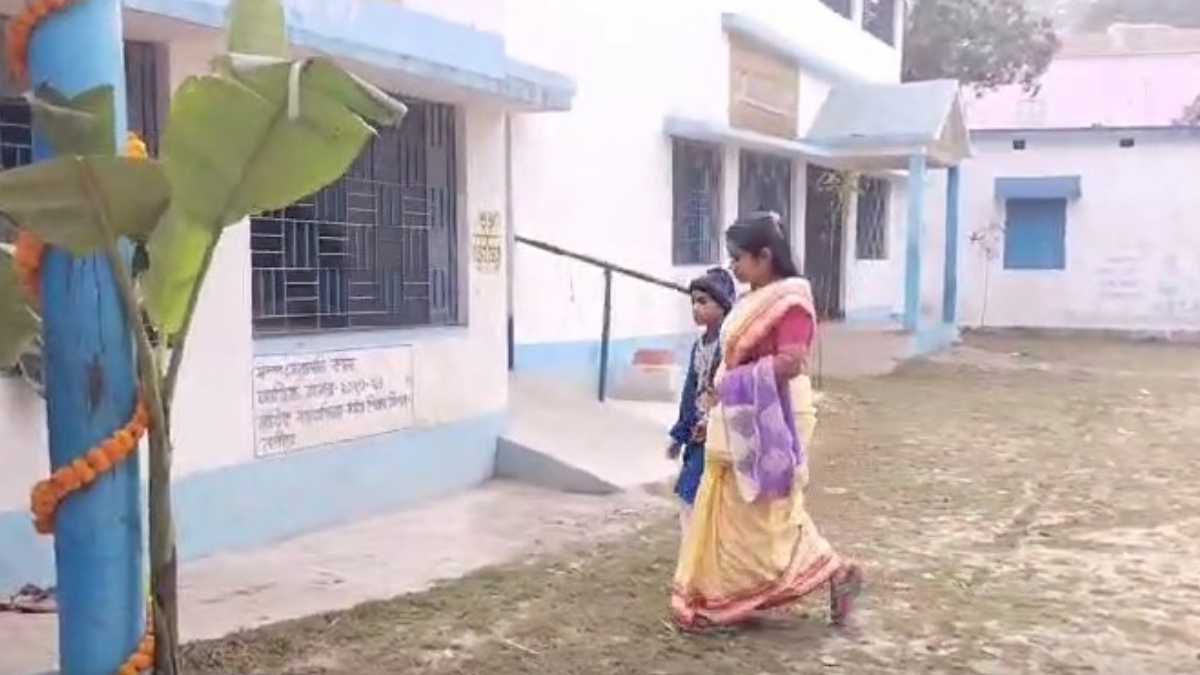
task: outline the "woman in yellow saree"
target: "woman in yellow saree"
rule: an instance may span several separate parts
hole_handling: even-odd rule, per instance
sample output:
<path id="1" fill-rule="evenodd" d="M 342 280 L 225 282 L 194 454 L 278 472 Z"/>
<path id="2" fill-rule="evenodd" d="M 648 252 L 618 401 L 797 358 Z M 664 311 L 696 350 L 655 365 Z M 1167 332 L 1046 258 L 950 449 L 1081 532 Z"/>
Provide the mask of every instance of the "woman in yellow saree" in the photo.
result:
<path id="1" fill-rule="evenodd" d="M 799 275 L 775 215 L 765 213 L 734 224 L 726 234 L 734 274 L 752 289 L 735 304 L 721 331 L 722 362 L 715 378 L 718 400 L 708 419 L 704 472 L 690 526 L 684 536 L 672 587 L 671 607 L 675 620 L 685 628 L 737 625 L 751 619 L 759 611 L 787 605 L 828 587 L 832 623 L 846 625 L 863 582 L 860 567 L 841 558 L 818 532 L 805 510 L 803 488 L 808 475 L 804 449 L 815 425 L 810 388 L 804 369 L 816 324 L 810 284 Z"/>

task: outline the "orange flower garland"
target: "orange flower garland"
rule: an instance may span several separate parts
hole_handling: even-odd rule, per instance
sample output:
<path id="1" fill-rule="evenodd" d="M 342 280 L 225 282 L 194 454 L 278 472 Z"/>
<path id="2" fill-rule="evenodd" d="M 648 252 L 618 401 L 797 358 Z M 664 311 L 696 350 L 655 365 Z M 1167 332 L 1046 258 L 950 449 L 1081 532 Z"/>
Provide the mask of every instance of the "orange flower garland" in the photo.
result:
<path id="1" fill-rule="evenodd" d="M 135 132 L 129 131 L 126 136 L 125 155 L 133 159 L 147 159 L 149 156 L 148 147 L 144 140 L 139 137 Z"/>
<path id="2" fill-rule="evenodd" d="M 100 475 L 127 459 L 135 450 L 151 424 L 149 411 L 139 397 L 134 414 L 129 422 L 107 439 L 72 462 L 55 470 L 49 478 L 39 481 L 31 490 L 31 507 L 35 529 L 42 534 L 53 533 L 58 508 L 66 497 L 93 484 Z M 41 21 L 79 0 L 31 0 L 4 26 L 5 57 L 14 78 L 24 87 L 29 87 L 28 48 L 33 32 Z M 46 245 L 36 236 L 23 230 L 18 235 L 13 263 L 22 287 L 30 301 L 36 304 L 40 301 L 41 282 L 40 275 Z M 155 645 L 152 616 L 148 606 L 145 633 L 134 652 L 122 663 L 115 675 L 138 675 L 149 670 L 153 664 Z M 143 159 L 148 157 L 147 145 L 132 131 L 126 138 L 125 153 L 129 157 Z"/>
<path id="3" fill-rule="evenodd" d="M 80 0 L 31 0 L 13 17 L 8 22 L 5 28 L 5 57 L 10 67 L 11 73 L 20 85 L 25 87 L 29 86 L 28 51 L 31 37 L 38 24 L 52 14 L 57 12 Z"/>
<path id="4" fill-rule="evenodd" d="M 55 470 L 49 478 L 39 481 L 31 491 L 31 510 L 33 514 L 35 528 L 40 535 L 54 533 L 55 517 L 59 506 L 65 497 L 72 493 L 86 488 L 93 484 L 99 475 L 109 470 L 131 455 L 148 429 L 150 418 L 146 406 L 139 401 L 135 413 L 130 421 L 106 440 L 89 450 L 74 461 Z"/>
<path id="5" fill-rule="evenodd" d="M 146 622 L 147 630 L 136 649 L 119 668 L 117 675 L 138 675 L 149 670 L 152 666 L 155 648 L 155 637 L 153 631 L 153 621 L 152 616 L 148 610 Z"/>
<path id="6" fill-rule="evenodd" d="M 32 233 L 23 230 L 18 232 L 15 244 L 15 254 L 13 260 L 14 268 L 20 285 L 30 303 L 36 306 L 40 303 L 40 270 L 45 248 L 44 243 Z"/>

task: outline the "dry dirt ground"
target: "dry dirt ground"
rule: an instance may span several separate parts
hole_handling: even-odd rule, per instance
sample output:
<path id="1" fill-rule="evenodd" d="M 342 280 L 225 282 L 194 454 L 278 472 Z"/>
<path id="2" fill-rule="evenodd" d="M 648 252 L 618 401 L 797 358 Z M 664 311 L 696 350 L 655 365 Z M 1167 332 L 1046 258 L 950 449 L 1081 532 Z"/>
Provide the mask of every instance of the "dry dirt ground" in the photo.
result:
<path id="1" fill-rule="evenodd" d="M 666 622 L 666 595 L 677 542 L 676 521 L 664 518 L 630 537 L 487 570 L 416 595 L 269 627 L 187 647 L 187 661 L 193 673 L 289 675 L 511 675 L 536 672 L 551 675 L 781 675 L 791 673 L 907 673 L 1168 675 L 1200 672 L 1200 348 L 1094 341 L 980 338 L 944 357 L 909 365 L 891 377 L 829 384 L 813 461 L 813 515 L 834 543 L 869 566 L 870 582 L 856 635 L 839 635 L 827 629 L 821 602 L 750 632 L 700 636 L 678 634 Z"/>

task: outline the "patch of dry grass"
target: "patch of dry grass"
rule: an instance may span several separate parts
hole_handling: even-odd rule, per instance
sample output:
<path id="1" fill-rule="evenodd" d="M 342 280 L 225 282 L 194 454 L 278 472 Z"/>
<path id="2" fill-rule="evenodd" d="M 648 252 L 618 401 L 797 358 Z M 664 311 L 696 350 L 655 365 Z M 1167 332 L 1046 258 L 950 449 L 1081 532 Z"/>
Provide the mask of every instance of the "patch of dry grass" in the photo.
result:
<path id="1" fill-rule="evenodd" d="M 813 516 L 833 542 L 868 565 L 870 582 L 859 635 L 840 637 L 824 627 L 824 613 L 792 614 L 760 631 L 701 637 L 678 634 L 666 624 L 666 586 L 673 568 L 677 534 L 674 519 L 657 523 L 626 539 L 487 570 L 422 593 L 188 646 L 186 660 L 192 673 L 367 675 L 419 674 L 690 675 L 707 671 L 750 675 L 796 673 L 1096 673 L 1162 675 L 1200 672 L 1200 470 L 1200 414 L 1200 349 L 1094 341 L 985 339 L 935 361 L 911 364 L 889 378 L 833 384 L 826 398 L 813 459 Z"/>

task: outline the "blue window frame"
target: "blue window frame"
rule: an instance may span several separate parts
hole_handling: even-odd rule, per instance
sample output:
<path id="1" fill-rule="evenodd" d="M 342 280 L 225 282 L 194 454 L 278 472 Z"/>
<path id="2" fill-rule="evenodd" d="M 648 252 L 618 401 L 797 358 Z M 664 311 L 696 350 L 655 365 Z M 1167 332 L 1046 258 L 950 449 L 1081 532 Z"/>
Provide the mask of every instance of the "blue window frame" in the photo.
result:
<path id="1" fill-rule="evenodd" d="M 1049 199 L 1009 199 L 1006 203 L 1006 217 L 1004 233 L 1004 268 L 1011 270 L 1063 270 L 1066 266 L 1066 220 L 1067 200 L 1059 198 Z"/>

